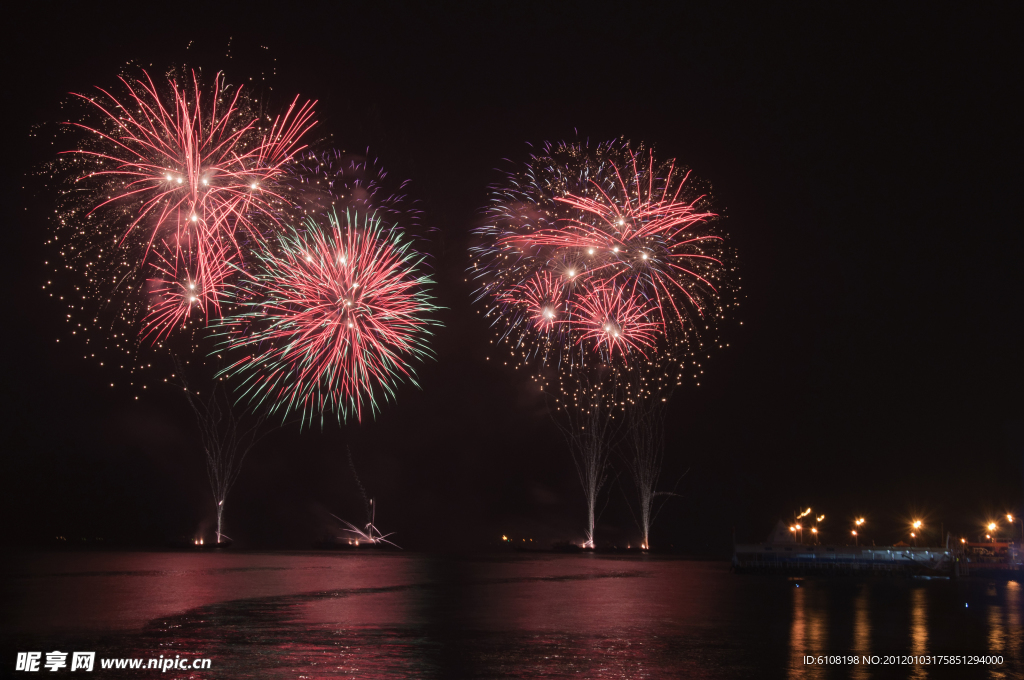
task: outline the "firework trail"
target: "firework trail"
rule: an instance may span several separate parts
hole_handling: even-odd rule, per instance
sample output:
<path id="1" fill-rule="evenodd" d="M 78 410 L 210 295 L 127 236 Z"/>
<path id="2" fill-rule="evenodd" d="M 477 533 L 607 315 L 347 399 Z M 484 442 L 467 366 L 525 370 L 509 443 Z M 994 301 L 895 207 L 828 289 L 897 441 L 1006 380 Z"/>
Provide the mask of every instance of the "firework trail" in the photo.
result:
<path id="1" fill-rule="evenodd" d="M 360 421 L 367 408 L 376 413 L 379 399 L 393 399 L 398 384 L 407 381 L 417 385 L 413 362 L 433 356 L 426 342 L 437 323 L 429 315 L 438 308 L 428 290 L 433 281 L 422 270 L 425 257 L 414 250 L 409 239 L 396 229 L 385 225 L 377 218 L 346 211 L 342 217 L 331 215 L 325 228 L 311 217 L 302 230 L 290 229 L 257 252 L 254 264 L 231 293 L 237 312 L 217 322 L 223 346 L 246 354 L 222 372 L 240 380 L 240 390 L 253 403 L 265 403 L 271 413 L 299 413 L 304 424 L 318 413 L 335 412 L 340 422 L 353 418 Z"/>
<path id="2" fill-rule="evenodd" d="M 188 402 L 195 415 L 206 460 L 208 478 L 216 509 L 216 545 L 231 541 L 223 532 L 223 521 L 226 501 L 241 471 L 244 460 L 265 433 L 263 416 L 248 419 L 233 406 L 228 392 L 219 381 L 214 383 L 212 390 L 204 396 L 192 391 L 183 376 L 185 372 L 181 362 L 176 359 L 177 370 Z"/>
<path id="3" fill-rule="evenodd" d="M 121 319 L 137 330 L 140 318 L 143 335 L 158 343 L 194 315 L 204 321 L 221 313 L 220 307 L 232 260 L 242 262 L 249 246 L 280 226 L 279 214 L 291 200 L 282 192 L 289 163 L 303 148 L 303 138 L 313 125 L 313 103 L 294 100 L 283 114 L 268 117 L 244 90 L 227 85 L 219 73 L 205 89 L 194 71 L 187 77 L 170 76 L 160 85 L 144 69 L 138 78 L 120 77 L 120 93 L 97 87 L 97 94 L 73 96 L 85 106 L 81 121 L 66 123 L 85 134 L 76 148 L 61 154 L 62 172 L 75 176 L 73 187 L 62 192 L 61 223 L 68 235 L 62 253 L 85 275 L 91 295 L 120 309 Z"/>
<path id="4" fill-rule="evenodd" d="M 347 520 L 342 519 L 333 514 L 330 515 L 347 527 L 340 530 L 348 534 L 346 538 L 352 543 L 357 546 L 363 543 L 373 545 L 387 544 L 400 549 L 402 548 L 387 538 L 396 534 L 394 532 L 384 534 L 374 525 L 375 512 L 375 508 L 370 520 L 362 530 Z"/>
<path id="5" fill-rule="evenodd" d="M 599 516 L 598 507 L 599 497 L 608 480 L 611 464 L 611 456 L 615 443 L 621 432 L 621 420 L 613 417 L 619 406 L 615 374 L 601 376 L 601 371 L 580 372 L 556 412 L 562 416 L 554 419 L 566 440 L 584 493 L 587 509 L 587 525 L 583 547 L 589 549 L 595 548 L 595 527 Z"/>

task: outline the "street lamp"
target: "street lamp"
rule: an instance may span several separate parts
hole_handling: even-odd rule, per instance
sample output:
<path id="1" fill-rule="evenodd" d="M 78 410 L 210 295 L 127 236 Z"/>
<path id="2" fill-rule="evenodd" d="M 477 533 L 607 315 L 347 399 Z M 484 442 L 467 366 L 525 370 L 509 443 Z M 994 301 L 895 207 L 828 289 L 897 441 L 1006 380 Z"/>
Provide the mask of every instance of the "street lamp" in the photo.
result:
<path id="1" fill-rule="evenodd" d="M 918 532 L 919 534 L 923 528 L 923 522 L 920 520 L 913 520 L 911 526 L 913 530 L 910 535 L 913 540 L 914 538 L 914 546 L 917 547 L 917 542 L 916 540 Z"/>
<path id="2" fill-rule="evenodd" d="M 994 536 L 998 527 L 995 522 L 990 522 L 986 527 L 992 536 L 986 536 L 986 538 L 991 538 L 992 542 L 996 542 Z"/>
<path id="3" fill-rule="evenodd" d="M 911 537 L 914 539 L 914 543 L 915 547 L 917 546 L 916 537 L 916 533 L 923 528 L 923 522 L 920 520 L 914 520 L 912 523 L 912 527 L 915 531 L 911 533 Z"/>
<path id="4" fill-rule="evenodd" d="M 816 544 L 819 543 L 818 536 L 818 532 L 817 525 L 824 521 L 825 515 L 824 514 L 815 517 L 815 525 L 811 532 L 815 535 L 814 536 Z"/>
<path id="5" fill-rule="evenodd" d="M 860 517 L 854 520 L 855 529 L 851 532 L 855 538 L 856 545 L 859 545 L 858 529 L 859 529 L 864 525 L 865 521 L 864 517 Z"/>
<path id="6" fill-rule="evenodd" d="M 812 509 L 808 507 L 807 509 L 801 512 L 794 512 L 794 523 L 795 531 L 799 533 L 799 541 L 802 546 L 802 526 L 799 522 L 802 518 L 806 517 L 812 513 Z"/>
<path id="7" fill-rule="evenodd" d="M 1011 526 L 1016 522 L 1021 522 L 1021 537 L 1023 543 L 1024 541 L 1024 520 L 1019 517 L 1015 519 L 1013 515 L 1008 513 L 1006 517 Z"/>
<path id="8" fill-rule="evenodd" d="M 851 532 L 855 539 L 855 545 L 859 546 L 859 542 L 858 533 L 856 530 L 854 530 Z"/>

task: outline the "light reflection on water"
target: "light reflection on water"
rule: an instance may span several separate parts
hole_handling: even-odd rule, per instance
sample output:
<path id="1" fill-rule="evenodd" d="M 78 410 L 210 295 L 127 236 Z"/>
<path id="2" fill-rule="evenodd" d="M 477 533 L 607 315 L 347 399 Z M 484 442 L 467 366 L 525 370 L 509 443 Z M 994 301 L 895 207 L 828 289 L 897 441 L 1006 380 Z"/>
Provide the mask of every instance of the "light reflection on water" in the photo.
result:
<path id="1" fill-rule="evenodd" d="M 853 642 L 851 652 L 860 656 L 871 656 L 871 636 L 872 632 L 870 620 L 867 590 L 862 588 L 855 597 L 854 601 L 853 622 Z M 856 680 L 865 679 L 871 677 L 867 665 L 854 665 L 851 671 L 851 677 Z"/>
<path id="2" fill-rule="evenodd" d="M 918 588 L 911 591 L 911 653 L 915 656 L 927 655 L 929 651 L 928 638 L 928 611 L 927 593 L 924 588 Z M 916 663 L 913 667 L 912 679 L 919 680 L 927 677 L 926 666 Z"/>
<path id="3" fill-rule="evenodd" d="M 52 649 L 93 650 L 106 657 L 185 655 L 213 658 L 213 670 L 194 677 L 522 678 L 947 677 L 1020 677 L 1023 670 L 1022 586 L 1015 582 L 880 580 L 802 580 L 730 574 L 726 564 L 650 558 L 619 558 L 588 555 L 509 555 L 456 558 L 409 554 L 243 553 L 98 553 L 24 556 L 3 566 L 2 663 L 13 660 L 15 651 Z M 804 665 L 804 655 L 899 653 L 999 653 L 1007 660 L 1002 668 L 938 669 L 933 666 L 827 668 Z"/>

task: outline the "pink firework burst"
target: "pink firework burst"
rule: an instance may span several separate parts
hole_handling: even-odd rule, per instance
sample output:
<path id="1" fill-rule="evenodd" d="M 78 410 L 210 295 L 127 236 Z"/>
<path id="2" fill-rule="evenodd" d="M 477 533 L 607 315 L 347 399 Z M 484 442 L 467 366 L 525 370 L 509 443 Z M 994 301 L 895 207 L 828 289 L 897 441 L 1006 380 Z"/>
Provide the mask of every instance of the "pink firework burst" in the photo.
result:
<path id="1" fill-rule="evenodd" d="M 155 257 L 150 263 L 151 276 L 147 282 L 148 313 L 144 321 L 142 338 L 153 336 L 155 343 L 164 338 L 175 328 L 184 324 L 191 315 L 198 312 L 204 320 L 220 316 L 222 292 L 234 269 L 232 261 L 236 259 L 236 252 L 231 246 L 215 236 L 186 232 L 187 242 L 178 242 L 172 249 L 154 249 Z M 171 258 L 163 254 L 168 250 L 174 254 Z M 200 257 L 200 242 L 204 249 Z M 182 236 L 179 231 L 174 238 Z"/>
<path id="2" fill-rule="evenodd" d="M 285 113 L 272 119 L 259 113 L 238 87 L 232 94 L 218 75 L 206 94 L 193 71 L 190 84 L 182 87 L 173 77 L 161 89 L 144 70 L 138 80 L 120 79 L 125 93 L 119 96 L 99 87 L 100 96 L 75 95 L 86 103 L 91 114 L 85 122 L 67 123 L 90 133 L 90 139 L 80 148 L 66 152 L 84 158 L 87 169 L 77 180 L 95 196 L 88 212 L 110 211 L 118 230 L 113 235 L 125 261 L 151 266 L 154 279 L 148 287 L 162 292 L 153 299 L 145 324 L 146 332 L 162 338 L 195 307 L 207 315 L 217 310 L 224 283 L 226 249 L 229 245 L 239 260 L 243 252 L 242 241 L 263 238 L 265 229 L 277 226 L 279 208 L 288 202 L 277 188 L 293 156 L 303 148 L 301 140 L 313 125 L 313 103 L 294 100 Z M 169 313 L 165 286 L 187 285 L 199 281 L 204 285 L 200 305 L 179 306 L 180 313 Z"/>
<path id="3" fill-rule="evenodd" d="M 617 353 L 626 364 L 630 354 L 636 352 L 646 360 L 649 352 L 654 352 L 661 324 L 653 320 L 653 310 L 640 296 L 613 285 L 605 285 L 590 290 L 585 294 L 572 299 L 576 313 L 575 324 L 579 332 L 577 344 L 593 341 L 595 351 L 605 353 L 608 360 L 613 360 Z"/>
<path id="4" fill-rule="evenodd" d="M 427 343 L 431 327 L 438 325 L 427 315 L 437 309 L 426 289 L 432 281 L 421 270 L 423 258 L 398 231 L 382 226 L 378 220 L 347 213 L 342 221 L 332 215 L 327 228 L 310 219 L 302 231 L 290 230 L 278 238 L 277 247 L 262 249 L 252 273 L 238 290 L 237 313 L 220 321 L 225 345 L 250 353 L 224 371 L 241 379 L 242 389 L 255 402 L 268 402 L 271 412 L 300 413 L 306 422 L 317 413 L 336 412 L 341 421 L 353 416 L 360 421 L 367 406 L 376 411 L 378 398 L 392 398 L 399 382 L 416 382 L 411 361 L 431 356 Z"/>
<path id="5" fill-rule="evenodd" d="M 539 272 L 527 281 L 501 293 L 497 300 L 499 304 L 512 306 L 518 308 L 524 316 L 529 318 L 535 327 L 543 333 L 555 328 L 558 324 L 565 323 L 566 301 L 566 282 L 563 277 L 549 272 Z"/>
<path id="6" fill-rule="evenodd" d="M 675 161 L 671 162 L 663 178 L 656 171 L 653 152 L 649 152 L 647 168 L 638 167 L 636 154 L 631 152 L 628 166 L 621 168 L 612 163 L 617 191 L 613 194 L 597 185 L 594 199 L 570 194 L 555 199 L 580 211 L 582 217 L 567 219 L 564 231 L 571 238 L 577 238 L 578 247 L 592 254 L 603 254 L 602 262 L 593 269 L 604 281 L 638 279 L 649 284 L 649 292 L 658 302 L 661 319 L 665 318 L 663 299 L 670 303 L 677 317 L 682 317 L 672 295 L 678 292 L 684 295 L 696 311 L 703 314 L 702 295 L 694 293 L 694 287 L 704 287 L 715 295 L 718 290 L 701 269 L 722 264 L 721 259 L 703 252 L 701 246 L 709 242 L 722 242 L 721 236 L 695 233 L 695 229 L 718 215 L 698 207 L 705 197 L 701 195 L 685 200 L 679 199 L 690 176 L 689 170 L 676 179 Z M 702 267 L 692 266 L 694 261 L 701 263 Z"/>
<path id="7" fill-rule="evenodd" d="M 610 159 L 590 177 L 583 190 L 577 188 L 556 193 L 551 200 L 565 207 L 554 222 L 503 236 L 498 243 L 506 247 L 514 245 L 523 252 L 551 252 L 562 261 L 574 261 L 577 276 L 584 277 L 596 288 L 607 285 L 626 286 L 656 303 L 658 321 L 666 329 L 670 319 L 683 323 L 687 306 L 701 317 L 720 293 L 714 282 L 722 262 L 717 252 L 722 241 L 721 237 L 701 230 L 716 214 L 704 208 L 706 196 L 688 191 L 690 173 L 677 170 L 674 160 L 664 166 L 656 166 L 653 153 L 648 153 L 646 166 L 640 163 L 635 152 L 627 151 L 620 160 Z"/>

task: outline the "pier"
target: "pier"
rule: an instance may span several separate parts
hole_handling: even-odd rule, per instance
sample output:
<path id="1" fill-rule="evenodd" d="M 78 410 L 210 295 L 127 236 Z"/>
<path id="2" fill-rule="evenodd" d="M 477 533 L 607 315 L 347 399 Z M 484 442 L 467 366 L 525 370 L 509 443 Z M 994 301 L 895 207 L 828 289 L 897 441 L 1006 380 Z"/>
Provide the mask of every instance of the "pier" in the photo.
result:
<path id="1" fill-rule="evenodd" d="M 733 566 L 736 572 L 798 573 L 916 575 L 954 575 L 959 561 L 954 551 L 936 547 L 886 546 L 855 546 L 780 544 L 739 544 L 734 547 Z"/>

